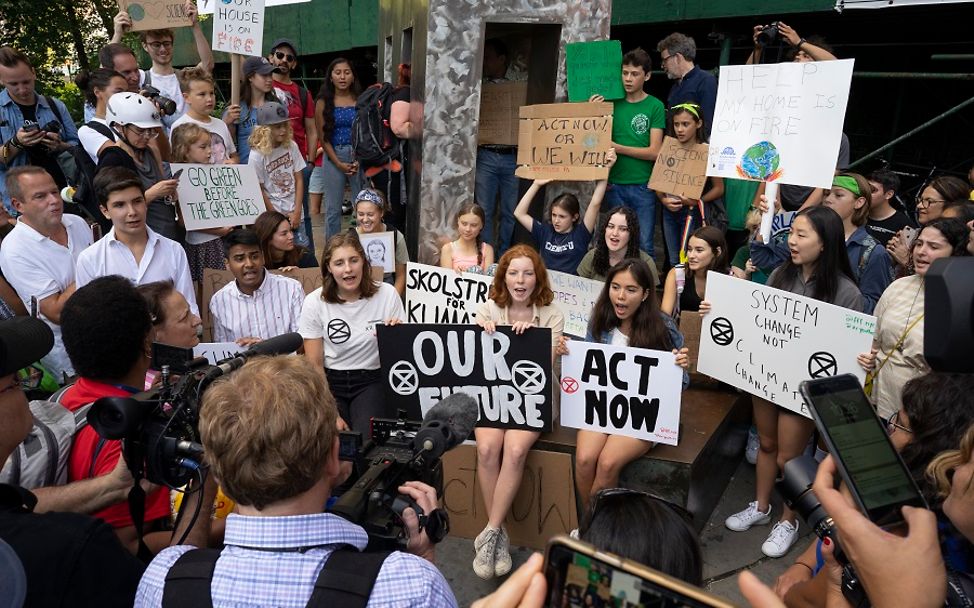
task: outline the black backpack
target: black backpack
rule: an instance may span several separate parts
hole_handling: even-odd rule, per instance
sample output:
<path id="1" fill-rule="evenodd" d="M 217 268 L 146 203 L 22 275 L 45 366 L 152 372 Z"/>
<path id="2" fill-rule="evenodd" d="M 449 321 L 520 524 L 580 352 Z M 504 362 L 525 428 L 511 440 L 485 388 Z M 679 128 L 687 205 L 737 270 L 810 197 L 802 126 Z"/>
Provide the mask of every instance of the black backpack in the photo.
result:
<path id="1" fill-rule="evenodd" d="M 68 151 L 73 156 L 75 163 L 75 170 L 73 175 L 66 175 L 68 182 L 75 190 L 73 201 L 89 218 L 100 224 L 103 233 L 107 233 L 112 227 L 111 221 L 106 218 L 100 211 L 98 202 L 94 192 L 93 181 L 97 171 L 97 165 L 82 146 L 74 146 Z M 85 125 L 114 142 L 116 138 L 111 129 L 102 123 L 95 121 L 90 121 Z"/>
<path id="2" fill-rule="evenodd" d="M 355 158 L 367 166 L 381 166 L 401 158 L 400 141 L 392 132 L 389 121 L 389 109 L 394 88 L 390 83 L 377 83 L 372 85 L 359 95 L 356 105 L 356 115 L 352 127 L 351 140 Z"/>

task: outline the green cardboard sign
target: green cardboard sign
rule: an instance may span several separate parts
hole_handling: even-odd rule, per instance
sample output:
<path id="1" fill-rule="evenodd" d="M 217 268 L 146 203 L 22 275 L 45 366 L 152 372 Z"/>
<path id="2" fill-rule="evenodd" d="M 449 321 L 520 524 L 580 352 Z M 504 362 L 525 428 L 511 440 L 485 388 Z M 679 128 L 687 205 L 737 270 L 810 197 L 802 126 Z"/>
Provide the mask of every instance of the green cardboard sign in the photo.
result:
<path id="1" fill-rule="evenodd" d="M 568 87 L 568 97 L 570 102 L 586 102 L 593 94 L 600 94 L 607 100 L 622 99 L 625 95 L 621 74 L 622 55 L 621 42 L 617 40 L 571 43 L 566 45 L 566 60 Z"/>

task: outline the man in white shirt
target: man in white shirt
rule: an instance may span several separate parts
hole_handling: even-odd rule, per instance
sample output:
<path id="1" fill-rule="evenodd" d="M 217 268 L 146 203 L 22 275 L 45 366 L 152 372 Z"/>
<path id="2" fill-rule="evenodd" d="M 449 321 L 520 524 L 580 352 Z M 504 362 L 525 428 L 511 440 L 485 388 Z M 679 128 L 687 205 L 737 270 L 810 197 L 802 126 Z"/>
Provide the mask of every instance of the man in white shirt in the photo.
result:
<path id="1" fill-rule="evenodd" d="M 181 245 L 152 231 L 146 224 L 147 203 L 141 181 L 138 175 L 122 167 L 108 167 L 99 171 L 93 183 L 93 188 L 103 215 L 112 221 L 113 226 L 109 233 L 77 258 L 76 279 L 79 288 L 101 276 L 121 275 L 140 285 L 156 281 L 170 280 L 186 299 L 194 314 L 198 314 L 195 292 L 186 255 Z"/>
<path id="2" fill-rule="evenodd" d="M 235 281 L 229 283 L 214 294 L 209 304 L 214 342 L 236 342 L 243 347 L 285 333 L 298 331 L 298 324 L 305 295 L 301 284 L 296 280 L 267 272 L 256 232 L 250 229 L 236 229 L 224 237 L 227 267 L 234 275 Z"/>
<path id="3" fill-rule="evenodd" d="M 63 214 L 63 204 L 56 182 L 43 168 L 28 165 L 10 169 L 6 176 L 6 186 L 15 209 L 21 214 L 16 226 L 3 240 L 0 250 L 0 263 L 4 276 L 30 311 L 32 298 L 36 298 L 39 315 L 53 330 L 55 337 L 54 348 L 41 362 L 61 382 L 74 373 L 61 339 L 60 318 L 64 304 L 75 291 L 75 264 L 81 252 L 92 243 L 91 229 L 84 220 L 77 216 Z"/>

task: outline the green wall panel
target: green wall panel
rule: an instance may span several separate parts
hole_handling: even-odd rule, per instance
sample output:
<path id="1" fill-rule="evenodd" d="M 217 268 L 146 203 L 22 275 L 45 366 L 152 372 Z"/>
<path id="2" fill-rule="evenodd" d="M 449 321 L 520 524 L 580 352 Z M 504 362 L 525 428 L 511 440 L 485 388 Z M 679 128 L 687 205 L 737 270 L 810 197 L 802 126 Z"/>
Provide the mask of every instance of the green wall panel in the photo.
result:
<path id="1" fill-rule="evenodd" d="M 781 0 L 771 3 L 766 0 L 614 0 L 612 8 L 612 25 L 628 25 L 644 23 L 654 23 L 724 17 L 736 17 L 752 15 L 780 14 L 802 12 L 833 11 L 835 4 L 834 0 Z"/>

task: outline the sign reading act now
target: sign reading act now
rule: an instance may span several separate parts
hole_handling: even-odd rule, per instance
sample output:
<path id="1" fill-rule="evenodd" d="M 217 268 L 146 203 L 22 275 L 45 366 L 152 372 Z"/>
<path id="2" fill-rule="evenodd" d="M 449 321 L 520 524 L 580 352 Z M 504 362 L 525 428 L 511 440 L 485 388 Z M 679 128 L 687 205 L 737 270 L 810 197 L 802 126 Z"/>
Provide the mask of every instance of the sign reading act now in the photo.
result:
<path id="1" fill-rule="evenodd" d="M 583 181 L 603 179 L 608 177 L 607 155 L 611 147 L 613 105 L 609 103 L 564 103 L 523 106 L 520 111 L 520 124 L 516 175 L 526 179 L 550 179 Z"/>

